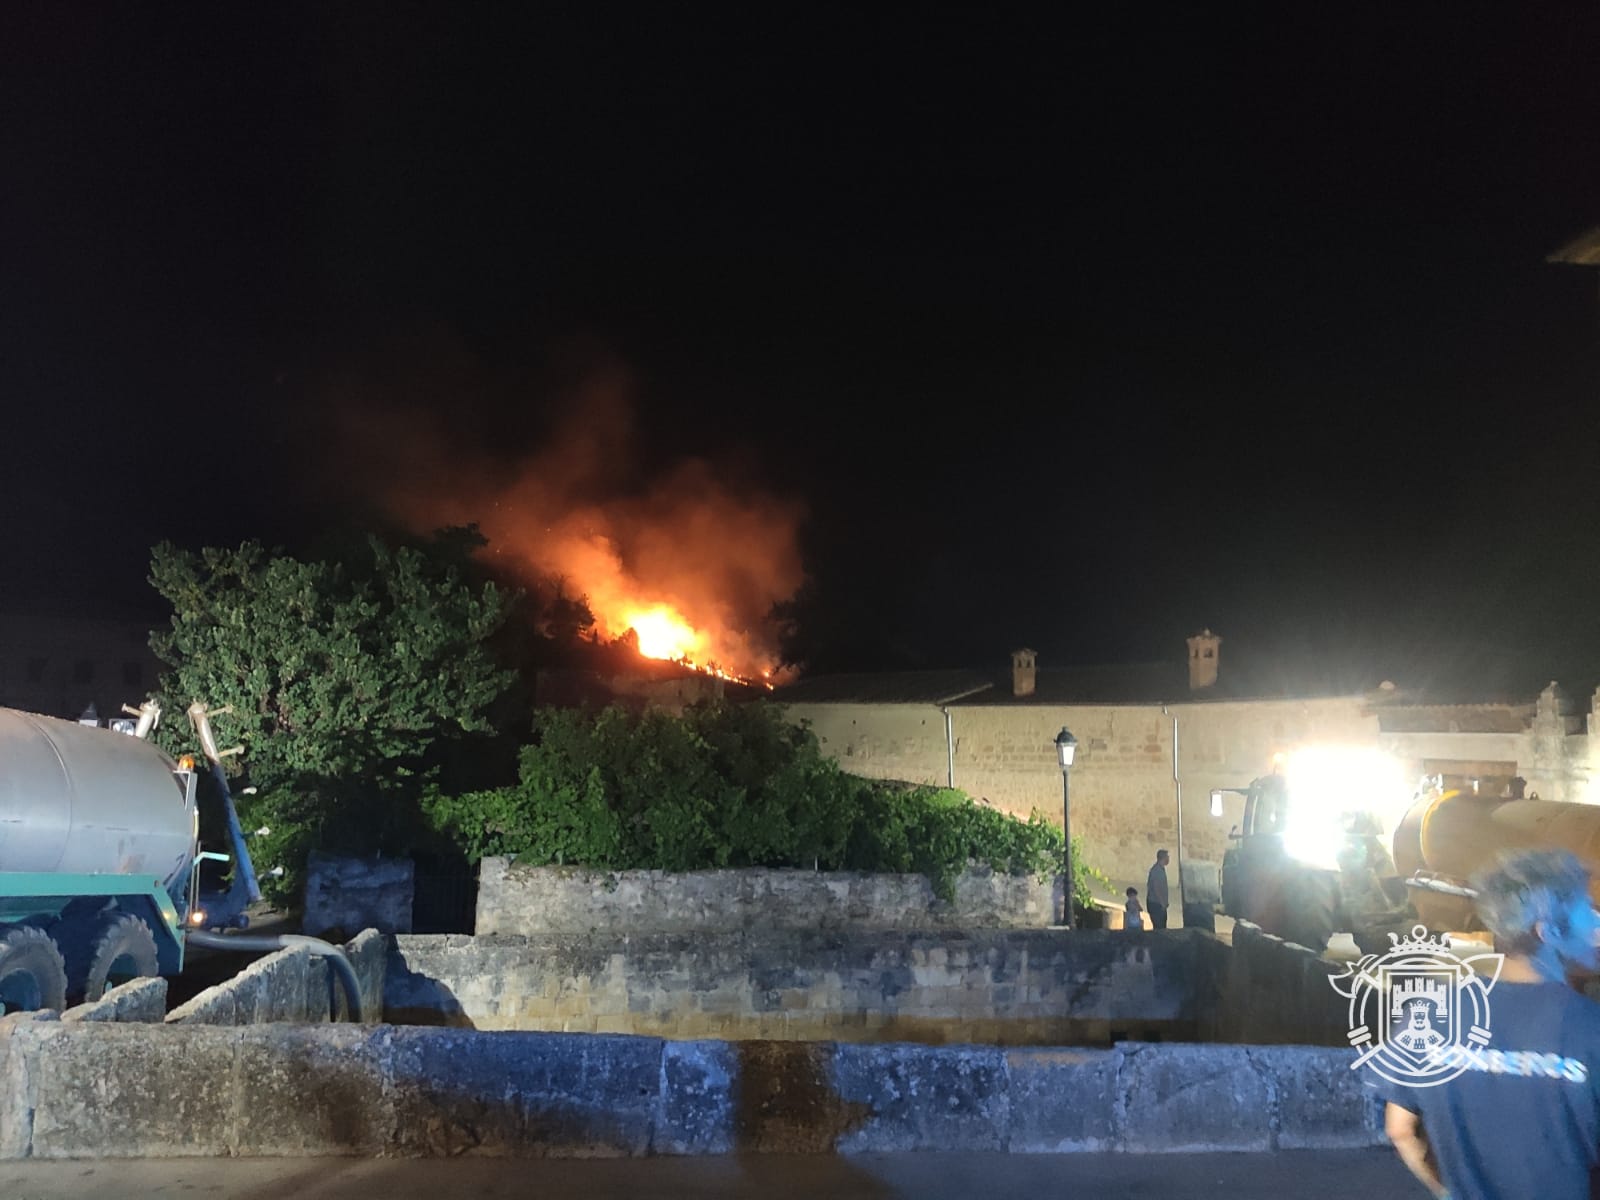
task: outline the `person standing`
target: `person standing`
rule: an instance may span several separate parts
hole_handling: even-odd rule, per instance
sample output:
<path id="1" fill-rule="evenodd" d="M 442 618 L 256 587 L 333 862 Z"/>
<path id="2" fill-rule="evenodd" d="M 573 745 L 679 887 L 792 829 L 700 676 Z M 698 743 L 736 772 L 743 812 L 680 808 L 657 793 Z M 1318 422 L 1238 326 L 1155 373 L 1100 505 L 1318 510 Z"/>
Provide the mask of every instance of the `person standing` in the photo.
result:
<path id="1" fill-rule="evenodd" d="M 1167 928 L 1167 912 L 1169 895 L 1166 868 L 1169 861 L 1168 849 L 1159 849 L 1157 854 L 1155 863 L 1149 871 L 1145 893 L 1145 904 L 1153 929 L 1162 930 Z"/>
<path id="2" fill-rule="evenodd" d="M 1600 1191 L 1600 1005 L 1570 987 L 1567 978 L 1600 968 L 1600 918 L 1590 901 L 1589 872 L 1567 851 L 1524 851 L 1503 857 L 1497 866 L 1474 881 L 1479 916 L 1506 957 L 1493 988 L 1489 1044 L 1485 1049 L 1451 1046 L 1439 1051 L 1466 1068 L 1453 1078 L 1429 1085 L 1382 1084 L 1375 1089 L 1385 1102 L 1385 1131 L 1404 1165 L 1437 1197 L 1477 1200 L 1518 1197 L 1588 1197 Z M 1430 1023 L 1420 1004 L 1413 1012 L 1412 1026 Z"/>
<path id="3" fill-rule="evenodd" d="M 1128 929 L 1143 930 L 1143 910 L 1138 897 L 1137 889 L 1131 886 L 1126 889 L 1124 928 Z"/>

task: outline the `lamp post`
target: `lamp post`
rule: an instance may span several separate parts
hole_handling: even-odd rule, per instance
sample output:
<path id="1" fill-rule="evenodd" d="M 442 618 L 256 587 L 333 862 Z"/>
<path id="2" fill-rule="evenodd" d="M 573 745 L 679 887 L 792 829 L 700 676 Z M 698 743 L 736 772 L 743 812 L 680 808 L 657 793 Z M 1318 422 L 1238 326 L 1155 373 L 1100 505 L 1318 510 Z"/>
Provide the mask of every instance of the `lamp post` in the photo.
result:
<path id="1" fill-rule="evenodd" d="M 1078 741 L 1064 726 L 1055 739 L 1058 763 L 1062 772 L 1063 788 L 1064 885 L 1064 926 L 1070 931 L 1074 925 L 1074 882 L 1070 840 L 1070 772 L 1074 759 Z"/>

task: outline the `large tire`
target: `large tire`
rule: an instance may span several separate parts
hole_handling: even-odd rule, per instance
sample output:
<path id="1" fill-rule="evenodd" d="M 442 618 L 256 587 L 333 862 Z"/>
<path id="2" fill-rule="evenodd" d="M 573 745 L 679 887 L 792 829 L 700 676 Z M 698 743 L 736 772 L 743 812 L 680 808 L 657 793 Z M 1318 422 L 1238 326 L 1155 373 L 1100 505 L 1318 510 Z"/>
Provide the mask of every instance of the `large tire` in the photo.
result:
<path id="1" fill-rule="evenodd" d="M 98 1000 L 112 987 L 138 978 L 155 976 L 159 972 L 157 946 L 148 925 L 137 916 L 123 914 L 109 920 L 102 926 L 93 944 L 84 980 L 84 999 L 88 1002 Z"/>
<path id="2" fill-rule="evenodd" d="M 47 933 L 37 927 L 13 926 L 0 935 L 0 1013 L 39 1010 L 62 1011 L 66 1002 L 67 976 L 62 955 Z"/>
<path id="3" fill-rule="evenodd" d="M 1341 895 L 1337 883 L 1315 872 L 1302 871 L 1293 876 L 1287 891 L 1284 939 L 1310 948 L 1319 955 L 1325 950 L 1332 935 L 1339 927 Z"/>

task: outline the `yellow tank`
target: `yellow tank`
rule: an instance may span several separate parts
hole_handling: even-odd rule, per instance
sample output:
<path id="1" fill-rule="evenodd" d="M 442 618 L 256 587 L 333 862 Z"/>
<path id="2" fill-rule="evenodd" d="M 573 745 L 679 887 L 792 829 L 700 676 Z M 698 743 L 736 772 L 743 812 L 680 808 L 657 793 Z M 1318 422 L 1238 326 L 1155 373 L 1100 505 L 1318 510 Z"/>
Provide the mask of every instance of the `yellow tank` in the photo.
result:
<path id="1" fill-rule="evenodd" d="M 1407 813 L 1394 834 L 1394 860 L 1399 877 L 1408 878 L 1420 870 L 1462 885 L 1475 873 L 1491 865 L 1503 850 L 1530 848 L 1565 849 L 1575 854 L 1595 873 L 1590 895 L 1600 904 L 1600 805 L 1478 796 L 1455 789 L 1424 795 Z M 1433 929 L 1468 930 L 1479 929 L 1470 899 L 1412 888 L 1410 897 L 1422 921 Z"/>

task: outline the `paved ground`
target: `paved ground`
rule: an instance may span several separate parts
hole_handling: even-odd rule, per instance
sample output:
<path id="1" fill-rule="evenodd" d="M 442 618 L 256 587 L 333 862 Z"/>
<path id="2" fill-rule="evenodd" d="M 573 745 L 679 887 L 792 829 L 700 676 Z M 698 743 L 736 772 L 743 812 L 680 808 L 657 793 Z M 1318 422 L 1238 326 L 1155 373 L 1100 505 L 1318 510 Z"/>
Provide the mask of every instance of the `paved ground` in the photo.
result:
<path id="1" fill-rule="evenodd" d="M 328 1200 L 335 1197 L 378 1197 L 382 1200 L 442 1200 L 446 1198 L 579 1197 L 583 1200 L 640 1200 L 658 1197 L 861 1200 L 905 1197 L 932 1200 L 993 1200 L 1013 1196 L 1048 1196 L 1056 1200 L 1184 1200 L 1189 1197 L 1225 1197 L 1229 1200 L 1349 1200 L 1354 1196 L 1428 1199 L 1389 1150 L 1149 1156 L 1079 1154 L 1054 1156 L 949 1154 L 605 1160 L 516 1160 L 475 1158 L 447 1160 L 209 1160 L 26 1162 L 0 1162 L 0 1195 L 7 1200 L 69 1200 L 95 1195 L 126 1200 Z"/>

